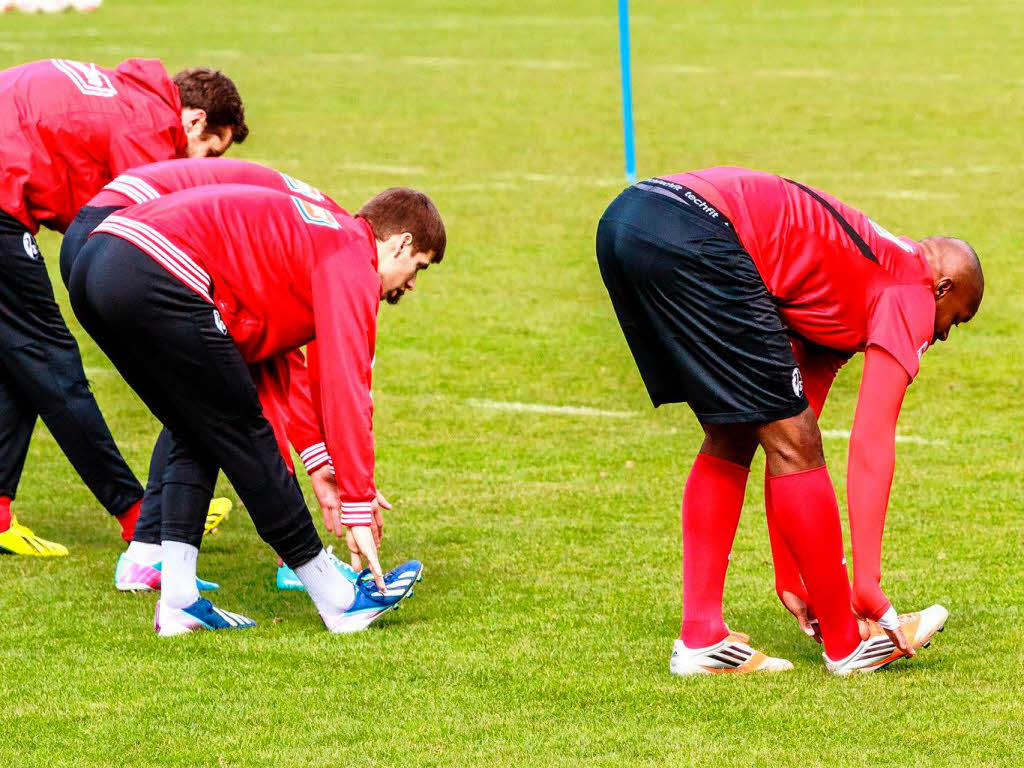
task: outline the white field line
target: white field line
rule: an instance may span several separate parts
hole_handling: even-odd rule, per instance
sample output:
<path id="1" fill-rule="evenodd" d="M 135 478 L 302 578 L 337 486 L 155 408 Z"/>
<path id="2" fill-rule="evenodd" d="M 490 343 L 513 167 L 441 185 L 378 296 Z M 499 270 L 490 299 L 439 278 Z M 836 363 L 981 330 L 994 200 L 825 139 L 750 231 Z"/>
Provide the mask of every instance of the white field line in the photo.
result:
<path id="1" fill-rule="evenodd" d="M 614 418 L 633 418 L 638 416 L 638 412 L 600 409 L 581 406 L 563 405 L 553 405 L 530 403 L 499 401 L 471 398 L 464 401 L 469 405 L 480 408 L 491 410 L 576 416 Z"/>
<path id="2" fill-rule="evenodd" d="M 865 190 L 864 194 L 869 196 L 873 194 L 886 199 L 903 200 L 947 200 L 956 199 L 956 195 L 951 193 L 935 192 L 923 190 Z"/>
<path id="3" fill-rule="evenodd" d="M 592 26 L 604 29 L 615 20 L 611 15 L 573 16 L 496 16 L 477 14 L 462 14 L 428 18 L 395 20 L 389 17 L 381 18 L 373 14 L 359 14 L 359 27 L 366 29 L 399 30 L 451 30 L 508 27 L 573 27 Z M 906 8 L 829 8 L 798 10 L 754 10 L 741 16 L 743 21 L 778 20 L 828 19 L 840 17 L 880 19 L 895 19 L 936 16 L 959 16 L 992 12 L 1002 8 L 1015 8 L 1015 3 L 947 5 L 937 4 Z M 704 12 L 692 21 L 670 23 L 651 15 L 630 13 L 630 23 L 634 26 L 657 25 L 658 29 L 673 31 L 683 30 L 692 31 L 695 24 L 714 18 L 720 18 L 720 14 Z"/>
<path id="4" fill-rule="evenodd" d="M 589 70 L 606 68 L 608 62 L 567 59 L 505 58 L 441 56 L 410 56 L 384 57 L 368 53 L 310 52 L 300 58 L 322 64 L 331 63 L 372 64 L 379 66 L 397 65 L 438 69 L 478 68 L 482 66 L 493 66 L 545 71 Z M 723 77 L 752 75 L 763 78 L 828 80 L 833 81 L 877 81 L 883 76 L 873 72 L 857 72 L 826 68 L 760 68 L 749 71 L 705 65 L 656 64 L 636 67 L 636 73 L 649 72 L 690 76 L 718 75 Z M 958 82 L 967 79 L 963 73 L 950 72 L 946 73 L 885 73 L 884 80 L 890 82 L 929 83 L 936 82 Z"/>
<path id="5" fill-rule="evenodd" d="M 930 16 L 960 16 L 991 12 L 1001 7 L 1012 8 L 1013 3 L 1004 3 L 977 5 L 945 5 L 937 4 L 910 8 L 844 8 L 793 10 L 774 10 L 754 12 L 752 17 L 759 19 L 801 20 L 811 18 L 860 17 L 875 19 L 883 18 L 896 19 Z"/>
<path id="6" fill-rule="evenodd" d="M 489 410 L 497 410 L 511 412 L 610 418 L 635 418 L 641 416 L 640 412 L 612 410 L 570 405 L 555 405 L 509 401 L 497 401 L 485 399 L 470 398 L 463 401 L 468 405 Z M 919 436 L 898 434 L 895 438 L 895 442 L 924 445 L 947 445 L 948 441 L 923 438 Z M 821 432 L 823 438 L 848 440 L 851 435 L 850 431 L 832 429 Z"/>
<path id="7" fill-rule="evenodd" d="M 466 29 L 477 30 L 490 27 L 571 27 L 592 26 L 606 28 L 615 20 L 608 15 L 579 17 L 537 16 L 500 16 L 496 17 L 473 14 L 462 14 L 457 16 L 423 19 L 415 19 L 372 21 L 360 21 L 359 26 L 364 29 L 368 28 L 390 30 L 453 30 Z M 641 24 L 652 23 L 656 21 L 654 17 L 630 14 L 630 24 Z"/>
<path id="8" fill-rule="evenodd" d="M 624 187 L 622 179 L 609 177 L 605 178 L 578 176 L 563 174 L 496 172 L 485 176 L 485 181 L 465 182 L 455 179 L 446 180 L 440 179 L 434 183 L 438 186 L 468 190 L 516 189 L 527 184 L 553 184 L 573 186 L 583 185 L 605 187 Z M 434 171 L 421 166 L 407 166 L 378 163 L 347 162 L 334 166 L 342 171 L 365 172 L 401 176 L 428 176 L 435 175 Z M 443 176 L 443 172 L 437 171 L 436 176 Z"/>
<path id="9" fill-rule="evenodd" d="M 367 163 L 350 162 L 337 165 L 340 170 L 378 173 L 396 175 L 418 175 L 416 176 L 428 175 L 431 173 L 428 169 L 421 166 L 410 166 L 376 163 Z"/>
<path id="10" fill-rule="evenodd" d="M 335 167 L 343 171 L 364 172 L 403 176 L 434 176 L 434 186 L 465 191 L 481 190 L 486 191 L 515 189 L 536 184 L 622 188 L 625 182 L 619 177 L 592 177 L 564 174 L 524 172 L 494 172 L 475 182 L 465 182 L 452 178 L 444 179 L 444 173 L 421 166 L 406 166 L 381 163 L 342 163 Z M 877 180 L 895 176 L 913 178 L 985 175 L 1024 171 L 1024 166 L 1012 165 L 979 165 L 961 168 L 941 167 L 931 168 L 887 169 L 872 173 L 854 170 L 842 171 L 824 171 L 819 169 L 801 172 L 787 172 L 784 174 L 816 184 L 821 180 L 842 181 L 862 179 Z M 864 195 L 899 200 L 944 200 L 957 199 L 954 193 L 909 189 L 866 189 Z"/>
<path id="11" fill-rule="evenodd" d="M 926 445 L 947 445 L 948 441 L 929 439 L 912 435 L 901 435 L 897 434 L 894 440 L 898 443 L 904 443 Z M 850 430 L 821 430 L 822 437 L 826 439 L 841 439 L 848 440 L 851 435 Z"/>

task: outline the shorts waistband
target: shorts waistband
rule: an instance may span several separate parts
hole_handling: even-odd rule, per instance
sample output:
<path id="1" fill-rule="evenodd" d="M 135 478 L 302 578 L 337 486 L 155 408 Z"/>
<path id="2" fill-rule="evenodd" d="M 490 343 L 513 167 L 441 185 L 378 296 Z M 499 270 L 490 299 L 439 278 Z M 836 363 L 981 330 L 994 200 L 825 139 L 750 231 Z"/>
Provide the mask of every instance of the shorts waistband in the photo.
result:
<path id="1" fill-rule="evenodd" d="M 735 228 L 726 216 L 719 210 L 686 186 L 659 178 L 655 177 L 635 183 L 632 188 L 645 192 L 662 196 L 685 207 L 689 211 L 699 214 L 707 221 L 735 233 Z"/>

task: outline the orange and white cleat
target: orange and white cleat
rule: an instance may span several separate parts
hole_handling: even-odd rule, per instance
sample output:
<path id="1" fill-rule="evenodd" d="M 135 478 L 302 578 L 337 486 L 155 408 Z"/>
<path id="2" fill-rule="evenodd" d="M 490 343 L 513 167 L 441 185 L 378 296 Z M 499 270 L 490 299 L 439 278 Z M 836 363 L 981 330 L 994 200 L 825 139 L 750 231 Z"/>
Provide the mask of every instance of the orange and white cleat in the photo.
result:
<path id="1" fill-rule="evenodd" d="M 757 672 L 778 672 L 793 669 L 792 663 L 784 659 L 769 656 L 752 648 L 738 637 L 739 632 L 729 635 L 718 643 L 704 648 L 690 649 L 679 638 L 675 641 L 670 662 L 670 674 L 682 676 L 717 674 L 739 674 Z"/>
<path id="2" fill-rule="evenodd" d="M 906 653 L 897 648 L 881 626 L 872 620 L 865 623 L 869 634 L 848 657 L 839 661 L 833 661 L 823 654 L 827 669 L 833 674 L 844 675 L 856 672 L 874 672 L 901 658 L 906 657 Z M 943 606 L 936 604 L 917 612 L 898 615 L 898 622 L 911 646 L 916 650 L 923 647 L 928 647 L 936 633 L 943 631 L 949 612 Z"/>

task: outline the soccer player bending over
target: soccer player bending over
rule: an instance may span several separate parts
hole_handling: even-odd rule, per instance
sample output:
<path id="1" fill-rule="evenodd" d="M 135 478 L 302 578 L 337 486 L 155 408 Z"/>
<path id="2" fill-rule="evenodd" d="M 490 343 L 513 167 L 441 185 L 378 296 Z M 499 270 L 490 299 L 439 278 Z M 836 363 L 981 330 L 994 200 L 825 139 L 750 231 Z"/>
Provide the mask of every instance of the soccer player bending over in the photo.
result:
<path id="1" fill-rule="evenodd" d="M 779 176 L 740 168 L 720 167 L 646 180 L 626 189 L 605 211 L 597 231 L 597 258 L 619 321 L 653 404 L 688 402 L 706 436 L 689 474 L 683 497 L 683 621 L 669 667 L 677 675 L 791 669 L 789 661 L 766 656 L 729 631 L 721 615 L 724 581 L 752 458 L 759 444 L 766 454 L 766 499 L 779 596 L 811 635 L 810 613 L 817 617 L 827 669 L 836 674 L 875 670 L 929 642 L 949 614 L 939 605 L 899 618 L 880 586 L 880 549 L 895 459 L 895 428 L 904 395 L 929 344 L 947 339 L 951 328 L 973 318 L 981 302 L 984 282 L 974 249 L 961 240 L 934 236 L 917 242 L 893 235 L 839 199 Z M 837 368 L 856 352 L 865 352 L 865 363 L 851 439 L 847 484 L 854 568 L 852 595 L 845 564 L 837 500 L 823 454 L 817 418 Z M 856 617 L 870 620 L 862 634 Z"/>
<path id="2" fill-rule="evenodd" d="M 244 184 L 283 191 L 340 214 L 348 214 L 334 200 L 313 186 L 266 166 L 244 160 L 208 157 L 168 160 L 137 167 L 116 177 L 78 211 L 61 244 L 60 271 L 66 287 L 77 258 L 93 230 L 110 215 L 177 191 L 213 184 Z M 312 405 L 308 373 L 302 351 L 295 349 L 278 358 L 266 359 L 249 367 L 263 410 L 273 429 L 288 470 L 293 471 L 290 447 L 300 455 L 324 515 L 325 528 L 341 535 L 344 529 L 338 518 L 337 488 L 320 426 Z M 117 560 L 114 583 L 118 591 L 159 591 L 162 582 L 161 541 L 164 476 L 172 442 L 170 432 L 164 427 L 154 447 L 141 509 L 129 547 Z M 287 566 L 279 566 L 276 580 L 279 588 L 302 589 L 302 585 Z M 218 589 L 216 583 L 199 579 L 199 590 Z M 211 517 L 215 507 L 231 506 L 226 498 L 211 501 Z M 353 578 L 358 571 L 339 561 L 339 567 Z M 351 565 L 362 568 L 357 555 Z"/>
<path id="3" fill-rule="evenodd" d="M 376 554 L 382 523 L 374 472 L 371 379 L 379 301 L 396 302 L 415 287 L 418 272 L 444 258 L 446 231 L 436 207 L 424 194 L 405 188 L 387 190 L 370 200 L 355 217 L 327 209 L 298 196 L 249 185 L 219 184 L 178 191 L 110 216 L 96 228 L 72 266 L 69 281 L 72 306 L 83 325 L 171 435 L 162 500 L 162 596 L 156 607 L 156 629 L 164 637 L 191 631 L 254 626 L 253 620 L 216 608 L 197 594 L 196 565 L 206 509 L 218 470 L 222 469 L 237 491 L 261 536 L 299 577 L 331 632 L 357 631 L 397 603 L 413 586 L 421 567 L 415 560 L 384 577 Z M 342 522 L 353 534 L 354 545 L 370 565 L 373 579 L 346 580 L 324 549 L 293 475 L 288 471 L 253 384 L 249 365 L 278 358 L 313 341 L 309 362 L 312 399 L 334 467 Z"/>
<path id="4" fill-rule="evenodd" d="M 67 458 L 105 509 L 119 520 L 123 538 L 130 541 L 144 491 L 122 457 L 88 387 L 78 347 L 59 312 L 43 259 L 33 237 L 42 225 L 63 233 L 86 202 L 117 175 L 132 167 L 159 160 L 220 155 L 233 143 L 244 141 L 248 133 L 241 99 L 232 81 L 218 71 L 189 68 L 170 78 L 158 60 L 128 59 L 112 70 L 70 60 L 52 59 L 22 65 L 0 72 L 0 391 L 0 551 L 28 555 L 65 555 L 66 547 L 38 538 L 12 516 L 11 511 L 37 416 L 42 418 Z"/>

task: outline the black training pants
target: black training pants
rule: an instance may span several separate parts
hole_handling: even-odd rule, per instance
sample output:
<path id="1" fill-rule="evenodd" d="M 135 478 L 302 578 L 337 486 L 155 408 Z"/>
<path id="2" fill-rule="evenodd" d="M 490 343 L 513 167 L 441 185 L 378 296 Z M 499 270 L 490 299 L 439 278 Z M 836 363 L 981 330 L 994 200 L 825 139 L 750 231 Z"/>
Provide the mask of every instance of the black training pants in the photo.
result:
<path id="1" fill-rule="evenodd" d="M 0 494 L 14 499 L 36 420 L 40 416 L 66 456 L 100 503 L 113 515 L 121 514 L 142 497 L 143 489 L 120 454 L 87 383 L 78 346 L 60 314 L 44 261 L 32 236 L 19 221 L 0 211 Z"/>
<path id="2" fill-rule="evenodd" d="M 300 490 L 279 452 L 272 427 L 266 419 L 248 368 L 227 331 L 219 330 L 214 307 L 178 281 L 142 251 L 117 237 L 101 233 L 92 236 L 76 259 L 70 275 L 70 299 L 80 321 L 131 386 L 172 435 L 162 489 L 163 520 L 161 538 L 199 546 L 217 468 L 223 470 L 243 501 L 261 537 L 293 568 L 308 562 L 323 548 Z"/>
<path id="3" fill-rule="evenodd" d="M 168 429 L 162 428 L 152 453 L 144 496 L 136 523 L 132 541 L 159 545 L 162 534 L 162 500 L 165 470 L 175 441 Z M 60 254 L 60 272 L 64 286 L 68 287 L 73 266 L 93 230 L 113 213 L 122 210 L 123 206 L 96 207 L 83 205 L 64 234 Z M 208 491 L 212 496 L 217 474 L 210 477 L 198 466 L 190 484 L 182 486 L 179 481 L 172 493 L 195 495 L 196 499 L 189 499 L 189 503 L 199 503 L 199 498 Z"/>

